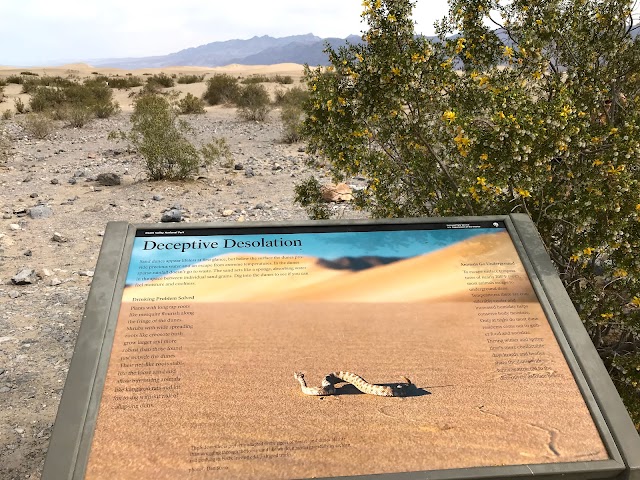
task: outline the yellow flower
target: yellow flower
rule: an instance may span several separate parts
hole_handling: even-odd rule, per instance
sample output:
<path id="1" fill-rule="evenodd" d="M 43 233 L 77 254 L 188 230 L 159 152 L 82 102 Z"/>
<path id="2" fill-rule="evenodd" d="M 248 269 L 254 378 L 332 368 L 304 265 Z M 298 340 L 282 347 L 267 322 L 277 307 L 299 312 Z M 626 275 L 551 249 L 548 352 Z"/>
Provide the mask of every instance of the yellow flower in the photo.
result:
<path id="1" fill-rule="evenodd" d="M 477 177 L 477 183 L 482 186 L 485 186 L 486 182 L 486 178 L 484 177 Z"/>
<path id="2" fill-rule="evenodd" d="M 561 113 L 560 111 L 560 116 L 564 118 L 567 118 L 569 114 L 573 113 L 572 112 L 572 110 L 569 106 L 565 105 L 566 106 L 563 106 Z"/>
<path id="3" fill-rule="evenodd" d="M 617 133 L 618 132 L 618 128 L 612 128 L 611 127 L 610 134 L 612 134 L 612 135 Z"/>
<path id="4" fill-rule="evenodd" d="M 485 76 L 481 76 L 479 80 L 479 86 L 483 86 L 487 83 L 488 83 L 489 78 Z"/>
<path id="5" fill-rule="evenodd" d="M 635 306 L 640 307 L 640 297 L 636 296 L 635 295 L 631 301 L 631 304 Z"/>
<path id="6" fill-rule="evenodd" d="M 622 278 L 628 276 L 628 272 L 625 270 L 621 268 L 617 269 L 616 269 L 613 274 L 616 277 Z"/>
<path id="7" fill-rule="evenodd" d="M 514 51 L 512 47 L 506 46 L 504 48 L 504 55 L 509 58 L 511 58 L 513 55 Z"/>
<path id="8" fill-rule="evenodd" d="M 595 166 L 599 166 L 603 164 L 604 162 L 602 160 L 598 159 L 596 159 L 593 163 L 592 165 Z"/>
<path id="9" fill-rule="evenodd" d="M 400 69 L 398 67 L 394 66 L 392 69 L 392 73 L 395 75 L 399 75 L 400 73 Z"/>
<path id="10" fill-rule="evenodd" d="M 332 109 L 333 102 L 330 98 L 330 100 L 327 100 L 326 105 L 328 110 L 331 111 Z"/>
<path id="11" fill-rule="evenodd" d="M 519 188 L 518 187 L 517 192 L 521 197 L 526 198 L 531 197 L 531 195 L 529 191 L 525 189 Z"/>
<path id="12" fill-rule="evenodd" d="M 453 123 L 453 120 L 454 122 L 456 118 L 456 114 L 454 111 L 448 110 L 444 112 L 442 118 L 447 121 L 449 122 L 449 124 Z"/>
<path id="13" fill-rule="evenodd" d="M 571 262 L 572 261 L 577 262 L 579 259 L 580 258 L 579 255 L 575 254 L 570 257 Z"/>
<path id="14" fill-rule="evenodd" d="M 600 315 L 602 318 L 609 319 L 613 317 L 613 314 L 611 313 L 604 313 Z"/>
<path id="15" fill-rule="evenodd" d="M 485 153 L 484 153 L 480 155 L 480 160 L 485 161 L 489 160 L 488 159 L 488 155 Z"/>
<path id="16" fill-rule="evenodd" d="M 533 71 L 532 77 L 537 80 L 539 80 L 540 79 L 542 75 L 540 71 L 535 71 L 534 73 Z"/>
<path id="17" fill-rule="evenodd" d="M 640 204 L 637 204 L 635 208 L 637 212 L 638 210 L 640 213 Z"/>
<path id="18" fill-rule="evenodd" d="M 586 247 L 588 248 L 583 249 L 583 253 L 586 255 L 591 255 L 594 250 L 594 249 L 590 247 Z"/>
<path id="19" fill-rule="evenodd" d="M 466 39 L 462 37 L 458 39 L 456 43 L 455 53 L 458 54 L 465 48 L 465 45 Z"/>

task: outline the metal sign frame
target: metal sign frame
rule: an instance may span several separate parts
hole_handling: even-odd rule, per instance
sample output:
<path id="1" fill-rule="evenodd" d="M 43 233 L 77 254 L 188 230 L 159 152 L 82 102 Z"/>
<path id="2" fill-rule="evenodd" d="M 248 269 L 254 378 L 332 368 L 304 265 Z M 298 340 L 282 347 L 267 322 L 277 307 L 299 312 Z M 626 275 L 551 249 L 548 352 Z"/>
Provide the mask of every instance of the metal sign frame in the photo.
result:
<path id="1" fill-rule="evenodd" d="M 375 475 L 380 479 L 431 479 L 436 480 L 473 479 L 509 479 L 525 477 L 576 479 L 616 478 L 622 480 L 640 480 L 640 439 L 614 386 L 547 254 L 534 224 L 527 215 L 514 214 L 507 216 L 430 218 L 359 221 L 343 221 L 284 223 L 212 224 L 180 224 L 179 229 L 184 231 L 207 230 L 226 234 L 241 233 L 297 233 L 331 231 L 356 231 L 382 229 L 399 229 L 410 226 L 447 223 L 504 222 L 591 415 L 609 455 L 609 460 L 582 462 L 517 465 L 457 469 Z M 165 224 L 128 224 L 124 222 L 110 222 L 107 227 L 68 375 L 53 431 L 43 473 L 43 480 L 79 480 L 84 478 L 103 389 L 123 291 L 135 235 L 138 230 L 172 230 Z M 340 478 L 369 478 L 360 476 Z"/>

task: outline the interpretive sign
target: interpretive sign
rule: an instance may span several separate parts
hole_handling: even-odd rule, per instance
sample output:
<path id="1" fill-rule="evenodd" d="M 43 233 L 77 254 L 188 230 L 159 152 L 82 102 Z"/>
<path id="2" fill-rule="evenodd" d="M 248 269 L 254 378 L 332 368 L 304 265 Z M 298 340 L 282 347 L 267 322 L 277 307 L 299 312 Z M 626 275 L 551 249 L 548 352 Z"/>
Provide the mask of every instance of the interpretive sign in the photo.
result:
<path id="1" fill-rule="evenodd" d="M 505 217 L 245 226 L 211 225 L 182 226 L 109 224 L 43 475 L 45 479 L 269 479 L 349 477 L 385 474 L 385 478 L 510 478 L 535 475 L 550 478 L 638 478 L 640 442 L 608 377 L 581 325 L 551 269 L 531 222 L 524 216 Z"/>

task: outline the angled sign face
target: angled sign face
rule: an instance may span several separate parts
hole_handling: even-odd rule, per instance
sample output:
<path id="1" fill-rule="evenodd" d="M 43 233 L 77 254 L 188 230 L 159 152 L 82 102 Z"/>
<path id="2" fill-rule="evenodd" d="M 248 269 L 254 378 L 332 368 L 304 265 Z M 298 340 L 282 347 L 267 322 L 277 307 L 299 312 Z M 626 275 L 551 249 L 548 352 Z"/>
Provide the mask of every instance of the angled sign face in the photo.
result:
<path id="1" fill-rule="evenodd" d="M 45 468 L 44 478 L 103 479 L 333 478 L 381 475 L 385 478 L 512 478 L 520 475 L 573 478 L 634 478 L 634 466 L 625 457 L 638 446 L 630 421 L 610 419 L 622 407 L 615 391 L 593 392 L 598 385 L 588 380 L 603 366 L 591 363 L 596 351 L 579 352 L 586 334 L 565 296 L 548 277 L 548 261 L 528 217 L 509 217 L 267 225 L 241 227 L 197 225 L 179 229 L 158 225 L 110 225 L 98 266 L 108 265 L 93 285 Z"/>

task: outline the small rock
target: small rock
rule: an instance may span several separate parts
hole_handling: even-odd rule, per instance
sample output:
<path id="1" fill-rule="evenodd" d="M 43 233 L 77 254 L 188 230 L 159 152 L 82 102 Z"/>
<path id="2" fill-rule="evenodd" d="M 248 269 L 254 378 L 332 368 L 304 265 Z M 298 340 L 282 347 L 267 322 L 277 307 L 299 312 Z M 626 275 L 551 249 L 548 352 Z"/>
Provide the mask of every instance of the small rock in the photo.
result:
<path id="1" fill-rule="evenodd" d="M 3 215 L 3 219 L 10 219 L 12 218 L 12 214 L 8 213 L 4 213 Z"/>
<path id="2" fill-rule="evenodd" d="M 44 205 L 38 205 L 33 207 L 28 210 L 28 215 L 33 219 L 48 218 L 53 215 L 53 211 L 51 208 Z"/>
<path id="3" fill-rule="evenodd" d="M 35 192 L 30 194 L 30 198 L 36 198 L 40 195 L 39 194 Z"/>
<path id="4" fill-rule="evenodd" d="M 157 195 L 153 195 L 152 199 L 155 201 L 160 201 L 164 199 L 165 198 L 161 195 L 155 194 Z"/>
<path id="5" fill-rule="evenodd" d="M 182 218 L 182 214 L 180 210 L 176 209 L 172 209 L 168 211 L 163 213 L 161 218 L 161 222 L 164 223 L 177 222 L 181 222 Z"/>
<path id="6" fill-rule="evenodd" d="M 74 185 L 77 183 L 77 179 L 74 177 L 73 177 L 68 180 L 68 182 L 69 184 Z"/>
<path id="7" fill-rule="evenodd" d="M 80 271 L 78 272 L 79 276 L 93 277 L 94 275 L 94 271 L 86 270 L 88 271 Z"/>
<path id="8" fill-rule="evenodd" d="M 35 270 L 27 268 L 17 273 L 11 280 L 13 284 L 18 285 L 22 285 L 33 284 L 37 282 L 37 276 Z"/>
<path id="9" fill-rule="evenodd" d="M 20 225 L 16 224 L 9 224 L 9 229 L 15 231 L 21 230 L 21 229 Z"/>
<path id="10" fill-rule="evenodd" d="M 32 251 L 30 250 L 26 250 L 23 254 L 24 256 L 28 256 L 28 257 L 32 256 Z"/>
<path id="11" fill-rule="evenodd" d="M 11 291 L 9 294 L 9 297 L 12 299 L 18 298 L 20 295 L 20 293 L 15 291 Z"/>
<path id="12" fill-rule="evenodd" d="M 342 202 L 351 201 L 353 198 L 352 190 L 347 184 L 342 183 L 335 185 L 332 184 L 326 185 L 321 187 L 321 196 L 323 201 L 328 202 Z"/>
<path id="13" fill-rule="evenodd" d="M 278 171 L 283 169 L 283 168 L 280 164 L 276 162 L 272 167 L 273 172 L 274 171 Z"/>
<path id="14" fill-rule="evenodd" d="M 174 204 L 171 208 L 171 209 L 178 210 L 182 210 L 182 205 L 178 203 Z"/>
<path id="15" fill-rule="evenodd" d="M 39 277 L 42 278 L 49 277 L 53 275 L 53 273 L 50 269 L 46 268 L 43 268 L 37 272 Z"/>
<path id="16" fill-rule="evenodd" d="M 11 391 L 11 388 L 10 388 L 6 386 L 2 386 L 4 387 L 0 387 L 0 393 L 7 393 Z"/>
<path id="17" fill-rule="evenodd" d="M 22 434 L 26 431 L 24 430 L 26 429 L 22 428 L 19 427 L 14 429 L 15 432 L 21 435 Z"/>
<path id="18" fill-rule="evenodd" d="M 224 211 L 223 209 L 222 216 L 224 217 L 228 217 L 232 215 L 233 215 L 234 211 L 230 209 L 225 209 Z"/>
<path id="19" fill-rule="evenodd" d="M 244 168 L 244 166 L 240 163 L 236 163 L 234 166 L 234 170 L 239 171 L 243 170 Z"/>
<path id="20" fill-rule="evenodd" d="M 300 153 L 304 153 L 306 151 L 305 147 L 301 146 L 302 147 L 299 147 L 297 151 Z"/>
<path id="21" fill-rule="evenodd" d="M 64 243 L 68 242 L 68 238 L 57 232 L 54 232 L 52 239 L 55 242 L 60 243 Z"/>
<path id="22" fill-rule="evenodd" d="M 251 177 L 255 176 L 255 174 L 252 168 L 247 168 L 245 171 L 245 177 Z"/>
<path id="23" fill-rule="evenodd" d="M 53 277 L 47 280 L 46 285 L 51 286 L 56 286 L 62 284 L 62 281 L 56 277 Z"/>
<path id="24" fill-rule="evenodd" d="M 96 180 L 99 184 L 103 186 L 113 186 L 121 184 L 121 178 L 119 174 L 113 173 L 102 173 L 97 176 Z"/>
<path id="25" fill-rule="evenodd" d="M 150 218 L 151 216 L 151 214 L 147 212 L 144 215 L 143 213 L 143 218 Z"/>

